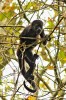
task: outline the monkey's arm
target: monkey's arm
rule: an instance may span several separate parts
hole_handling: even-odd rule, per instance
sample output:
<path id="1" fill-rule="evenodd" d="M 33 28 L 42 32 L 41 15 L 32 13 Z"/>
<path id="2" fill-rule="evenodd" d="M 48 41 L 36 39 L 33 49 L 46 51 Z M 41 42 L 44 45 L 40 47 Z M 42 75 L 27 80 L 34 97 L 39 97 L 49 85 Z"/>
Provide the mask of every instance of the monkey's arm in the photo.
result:
<path id="1" fill-rule="evenodd" d="M 44 31 L 43 29 L 40 35 L 42 39 L 43 37 L 44 39 L 43 44 L 46 45 L 48 40 L 49 42 L 51 39 L 49 35 L 45 35 Z"/>
<path id="2" fill-rule="evenodd" d="M 44 32 L 44 31 L 43 29 L 40 35 L 42 39 L 43 38 L 44 39 L 43 44 L 46 45 L 47 41 L 46 36 Z"/>

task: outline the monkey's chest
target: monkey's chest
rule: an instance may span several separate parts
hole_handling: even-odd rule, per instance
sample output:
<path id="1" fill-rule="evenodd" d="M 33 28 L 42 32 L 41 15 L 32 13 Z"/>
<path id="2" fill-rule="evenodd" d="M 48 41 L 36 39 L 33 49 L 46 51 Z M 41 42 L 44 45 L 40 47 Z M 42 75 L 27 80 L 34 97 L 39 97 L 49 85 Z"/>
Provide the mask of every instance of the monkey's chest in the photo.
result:
<path id="1" fill-rule="evenodd" d="M 34 47 L 39 43 L 40 39 L 40 35 L 38 35 L 34 37 L 30 36 L 32 37 L 27 37 L 26 41 L 25 42 L 26 46 L 27 44 L 28 46 L 33 48 Z"/>

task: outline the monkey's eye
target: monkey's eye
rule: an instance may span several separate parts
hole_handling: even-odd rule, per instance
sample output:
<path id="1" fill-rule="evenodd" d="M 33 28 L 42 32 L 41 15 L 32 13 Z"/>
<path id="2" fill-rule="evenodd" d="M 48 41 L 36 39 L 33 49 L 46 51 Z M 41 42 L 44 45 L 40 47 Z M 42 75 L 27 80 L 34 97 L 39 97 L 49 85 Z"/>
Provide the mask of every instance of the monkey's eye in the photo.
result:
<path id="1" fill-rule="evenodd" d="M 35 29 L 37 29 L 41 26 L 37 25 L 36 24 Z"/>
<path id="2" fill-rule="evenodd" d="M 35 29 L 38 29 L 39 26 L 36 26 Z"/>
<path id="3" fill-rule="evenodd" d="M 36 24 L 33 26 L 33 30 L 37 33 L 36 34 L 41 32 L 42 28 L 42 26 L 40 25 Z"/>
<path id="4" fill-rule="evenodd" d="M 38 26 L 35 28 L 36 35 L 41 33 L 42 28 Z"/>
<path id="5" fill-rule="evenodd" d="M 32 27 L 35 32 L 37 30 L 39 26 L 36 24 Z"/>

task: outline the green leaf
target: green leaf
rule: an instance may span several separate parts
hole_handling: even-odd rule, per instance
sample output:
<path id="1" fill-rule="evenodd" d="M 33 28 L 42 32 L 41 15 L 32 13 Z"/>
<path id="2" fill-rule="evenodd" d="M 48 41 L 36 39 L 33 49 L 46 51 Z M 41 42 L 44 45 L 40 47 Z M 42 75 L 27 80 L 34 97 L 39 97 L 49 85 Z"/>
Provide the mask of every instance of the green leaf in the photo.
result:
<path id="1" fill-rule="evenodd" d="M 1 55 L 0 60 L 0 65 L 3 61 L 3 59 Z"/>
<path id="2" fill-rule="evenodd" d="M 1 80 L 2 72 L 0 69 L 0 86 L 2 83 L 2 78 Z"/>
<path id="3" fill-rule="evenodd" d="M 54 21 L 50 18 L 48 18 L 48 24 L 47 28 L 54 28 L 55 24 L 54 26 Z"/>
<path id="4" fill-rule="evenodd" d="M 13 55 L 14 53 L 13 49 L 11 47 L 8 51 L 10 55 Z"/>
<path id="5" fill-rule="evenodd" d="M 66 62 L 66 59 L 65 61 L 66 57 L 65 52 L 62 50 L 60 50 L 58 56 L 61 62 L 64 63 Z"/>
<path id="6" fill-rule="evenodd" d="M 4 14 L 0 13 L 0 21 L 1 21 L 6 18 L 5 15 L 7 14 L 3 13 Z"/>

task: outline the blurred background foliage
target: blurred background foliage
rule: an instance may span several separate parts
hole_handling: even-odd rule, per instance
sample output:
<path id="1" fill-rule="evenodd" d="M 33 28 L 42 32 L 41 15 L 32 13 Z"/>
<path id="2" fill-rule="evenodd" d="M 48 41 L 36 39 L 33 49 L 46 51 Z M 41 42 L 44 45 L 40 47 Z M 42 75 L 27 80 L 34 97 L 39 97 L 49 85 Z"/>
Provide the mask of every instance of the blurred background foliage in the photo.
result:
<path id="1" fill-rule="evenodd" d="M 1 100 L 18 100 L 16 99 L 23 100 L 41 100 L 47 98 L 49 98 L 46 100 L 64 100 L 64 98 L 66 98 L 66 75 L 66 18 L 63 18 L 61 22 L 60 22 L 58 21 L 62 18 L 66 10 L 66 1 L 64 0 L 0 0 L 0 96 Z M 38 87 L 38 89 L 37 93 L 36 93 L 31 96 L 31 94 L 27 91 L 24 88 L 22 84 L 23 82 L 23 77 L 19 75 L 18 59 L 17 60 L 16 52 L 18 47 L 19 39 L 19 35 L 27 25 L 29 25 L 34 19 L 40 19 L 42 20 L 44 24 L 43 26 L 45 33 L 46 34 L 50 35 L 50 34 L 53 30 L 55 31 L 52 33 L 50 42 L 48 42 L 46 46 L 41 45 L 41 46 L 38 51 L 39 56 L 40 54 L 39 61 L 40 63 L 36 64 L 39 66 L 35 69 L 36 74 L 35 75 L 36 83 Z M 33 52 L 37 52 L 37 46 L 34 51 L 33 49 Z M 56 28 L 55 27 L 56 26 L 58 22 L 59 22 L 59 24 Z M 16 83 L 17 79 L 19 81 Z M 51 86 L 52 83 L 52 88 Z"/>

